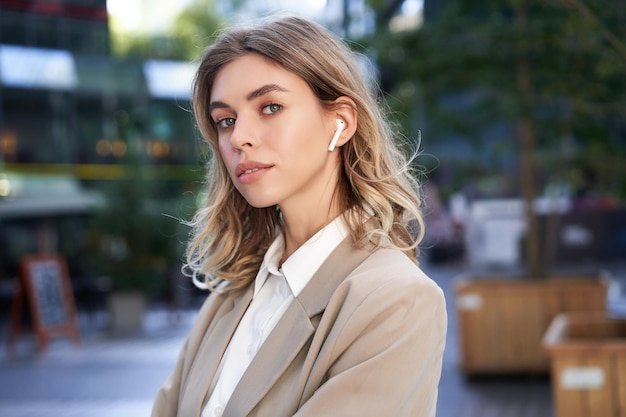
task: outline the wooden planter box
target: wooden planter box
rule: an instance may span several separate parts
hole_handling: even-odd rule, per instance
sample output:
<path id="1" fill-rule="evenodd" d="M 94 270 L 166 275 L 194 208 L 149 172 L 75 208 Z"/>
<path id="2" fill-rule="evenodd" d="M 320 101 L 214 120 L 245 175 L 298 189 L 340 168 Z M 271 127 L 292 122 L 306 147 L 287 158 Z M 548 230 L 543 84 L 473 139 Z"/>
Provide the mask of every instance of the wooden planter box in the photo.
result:
<path id="1" fill-rule="evenodd" d="M 626 417 L 626 319 L 611 319 L 602 314 L 571 313 L 558 315 L 551 324 L 544 338 L 544 345 L 551 358 L 552 382 L 557 417 Z"/>
<path id="2" fill-rule="evenodd" d="M 591 277 L 565 277 L 542 280 L 503 278 L 478 279 L 473 277 L 462 277 L 456 280 L 455 291 L 461 353 L 461 368 L 467 374 L 549 374 L 549 358 L 542 346 L 542 338 L 552 319 L 560 313 L 583 311 L 605 311 L 610 276 L 604 272 Z"/>

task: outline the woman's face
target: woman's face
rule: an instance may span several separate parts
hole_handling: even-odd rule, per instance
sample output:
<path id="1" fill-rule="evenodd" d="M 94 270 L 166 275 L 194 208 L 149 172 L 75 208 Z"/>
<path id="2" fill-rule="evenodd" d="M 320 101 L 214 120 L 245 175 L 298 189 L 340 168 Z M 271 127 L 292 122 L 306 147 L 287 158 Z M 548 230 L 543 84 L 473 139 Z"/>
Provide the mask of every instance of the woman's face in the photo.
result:
<path id="1" fill-rule="evenodd" d="M 336 126 L 336 115 L 323 107 L 308 85 L 303 79 L 257 54 L 250 53 L 230 62 L 218 72 L 211 90 L 210 115 L 217 127 L 220 153 L 235 187 L 253 207 L 265 207 L 279 205 L 284 214 L 287 210 L 306 210 L 317 207 L 334 191 L 339 163 L 339 151 L 329 152 L 328 147 Z"/>

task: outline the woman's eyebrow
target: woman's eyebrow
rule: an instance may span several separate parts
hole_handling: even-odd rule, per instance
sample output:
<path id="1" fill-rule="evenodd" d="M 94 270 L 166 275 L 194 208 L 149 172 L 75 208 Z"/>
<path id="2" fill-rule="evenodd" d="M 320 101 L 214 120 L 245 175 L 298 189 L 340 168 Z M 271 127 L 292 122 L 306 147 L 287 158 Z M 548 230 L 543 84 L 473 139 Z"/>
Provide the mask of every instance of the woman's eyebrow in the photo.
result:
<path id="1" fill-rule="evenodd" d="M 288 92 L 289 90 L 277 84 L 266 84 L 256 89 L 249 93 L 246 97 L 247 101 L 251 101 L 255 99 L 271 92 Z M 209 105 L 209 112 L 219 108 L 230 108 L 229 105 L 221 101 L 212 101 Z"/>
<path id="2" fill-rule="evenodd" d="M 212 101 L 209 105 L 209 113 L 216 109 L 218 109 L 231 108 L 226 103 L 219 101 Z"/>
<path id="3" fill-rule="evenodd" d="M 281 92 L 288 92 L 288 90 L 281 86 L 277 84 L 267 84 L 253 91 L 246 96 L 247 100 L 250 101 L 254 99 L 262 96 L 268 93 L 276 91 Z"/>

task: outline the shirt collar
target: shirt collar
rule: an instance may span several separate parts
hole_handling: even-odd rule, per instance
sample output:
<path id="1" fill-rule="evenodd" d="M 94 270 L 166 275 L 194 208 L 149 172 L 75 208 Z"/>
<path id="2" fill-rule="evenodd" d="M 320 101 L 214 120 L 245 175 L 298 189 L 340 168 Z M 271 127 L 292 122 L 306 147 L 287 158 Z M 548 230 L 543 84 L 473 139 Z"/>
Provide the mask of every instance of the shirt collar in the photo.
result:
<path id="1" fill-rule="evenodd" d="M 267 250 L 255 281 L 255 296 L 264 284 L 269 274 L 284 276 L 294 296 L 298 295 L 326 259 L 349 234 L 349 229 L 340 215 L 314 235 L 299 248 L 279 267 L 280 260 L 284 251 L 284 238 L 281 232 Z"/>

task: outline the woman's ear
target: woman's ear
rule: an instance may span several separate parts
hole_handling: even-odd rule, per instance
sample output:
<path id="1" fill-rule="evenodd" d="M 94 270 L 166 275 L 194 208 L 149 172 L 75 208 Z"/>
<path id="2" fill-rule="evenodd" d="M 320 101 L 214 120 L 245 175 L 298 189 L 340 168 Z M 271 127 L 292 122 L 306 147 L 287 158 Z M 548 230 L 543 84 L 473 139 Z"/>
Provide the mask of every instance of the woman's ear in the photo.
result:
<path id="1" fill-rule="evenodd" d="M 335 106 L 332 112 L 335 119 L 343 122 L 343 126 L 341 132 L 337 138 L 333 137 L 333 144 L 332 148 L 336 147 L 340 147 L 349 141 L 355 133 L 357 128 L 357 116 L 356 105 L 352 99 L 346 96 L 341 96 L 334 101 Z M 328 150 L 332 150 L 330 146 Z M 338 129 L 334 131 L 337 133 Z"/>

